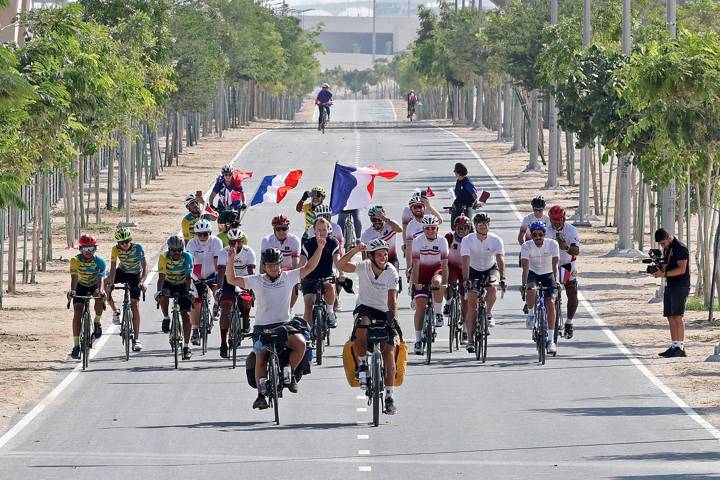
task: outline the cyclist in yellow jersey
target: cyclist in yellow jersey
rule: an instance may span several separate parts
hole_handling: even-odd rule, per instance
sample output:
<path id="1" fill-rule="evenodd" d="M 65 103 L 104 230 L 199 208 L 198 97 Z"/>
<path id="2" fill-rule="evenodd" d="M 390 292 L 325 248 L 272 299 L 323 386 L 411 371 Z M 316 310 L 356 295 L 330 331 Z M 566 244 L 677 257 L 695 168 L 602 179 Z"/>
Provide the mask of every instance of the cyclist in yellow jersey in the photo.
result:
<path id="1" fill-rule="evenodd" d="M 219 233 L 216 236 L 220 239 L 223 245 L 225 249 L 229 244 L 227 233 L 229 230 L 239 228 L 241 225 L 239 221 L 239 212 L 235 210 L 224 210 L 219 216 L 217 221 Z M 247 235 L 244 231 L 242 234 L 242 241 L 243 245 L 247 245 L 249 240 Z"/>
<path id="2" fill-rule="evenodd" d="M 304 192 L 301 199 L 296 206 L 296 211 L 299 213 L 303 213 L 305 229 L 302 239 L 302 244 L 308 239 L 308 230 L 314 225 L 316 218 L 315 210 L 318 205 L 322 204 L 325 198 L 327 198 L 327 191 L 321 186 L 315 186 L 309 191 Z M 310 202 L 305 203 L 309 198 Z"/>
<path id="3" fill-rule="evenodd" d="M 82 296 L 103 296 L 103 280 L 106 274 L 106 263 L 104 259 L 96 254 L 97 244 L 95 238 L 89 235 L 82 235 L 79 240 L 81 254 L 71 257 L 70 262 L 71 285 L 67 295 L 69 300 L 73 295 Z M 74 311 L 72 328 L 74 345 L 70 356 L 77 360 L 80 356 L 80 340 L 81 320 L 84 303 L 83 299 L 73 299 L 73 305 Z M 95 313 L 93 337 L 97 339 L 102 336 L 101 317 L 104 307 L 104 299 L 97 299 L 94 303 L 94 309 Z"/>
<path id="4" fill-rule="evenodd" d="M 154 298 L 160 305 L 163 314 L 162 329 L 163 333 L 169 333 L 170 327 L 170 319 L 168 309 L 170 295 L 177 294 L 183 322 L 183 331 L 184 343 L 182 353 L 183 360 L 189 359 L 191 355 L 189 344 L 191 326 L 189 312 L 192 305 L 192 300 L 190 292 L 192 283 L 191 275 L 193 266 L 192 256 L 186 251 L 183 239 L 178 236 L 171 236 L 167 241 L 168 250 L 159 257 L 157 291 Z"/>
<path id="5" fill-rule="evenodd" d="M 185 199 L 185 205 L 189 213 L 183 217 L 181 224 L 181 228 L 184 240 L 186 243 L 194 237 L 194 226 L 196 222 L 202 218 L 208 220 L 213 220 L 213 216 L 208 214 L 203 214 L 195 194 L 188 194 Z"/>
<path id="6" fill-rule="evenodd" d="M 141 244 L 132 242 L 132 236 L 130 230 L 124 227 L 119 227 L 115 233 L 116 246 L 112 246 L 110 271 L 106 285 L 106 293 L 109 304 L 113 311 L 112 322 L 117 325 L 121 324 L 120 313 L 113 300 L 111 292 L 112 286 L 117 283 L 126 283 L 130 288 L 131 307 L 133 322 L 133 329 L 134 337 L 132 341 L 132 350 L 138 352 L 142 350 L 142 345 L 139 340 L 140 326 L 140 311 L 139 307 L 140 291 L 145 289 L 144 283 L 148 270 L 144 250 Z"/>

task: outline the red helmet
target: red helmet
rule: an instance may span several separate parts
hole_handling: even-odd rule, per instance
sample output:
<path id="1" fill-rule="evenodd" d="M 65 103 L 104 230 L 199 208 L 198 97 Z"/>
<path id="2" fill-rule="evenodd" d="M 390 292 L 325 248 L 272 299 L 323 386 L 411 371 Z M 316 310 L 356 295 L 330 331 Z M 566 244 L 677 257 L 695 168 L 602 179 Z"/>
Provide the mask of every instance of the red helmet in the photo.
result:
<path id="1" fill-rule="evenodd" d="M 565 211 L 562 207 L 558 205 L 553 205 L 555 206 L 551 207 L 548 213 L 550 220 L 554 222 L 558 221 L 566 219 L 565 218 Z"/>
<path id="2" fill-rule="evenodd" d="M 96 239 L 93 236 L 85 234 L 87 235 L 82 235 L 79 240 L 79 246 L 82 247 L 96 247 L 97 245 Z"/>
<path id="3" fill-rule="evenodd" d="M 467 216 L 463 215 L 458 215 L 460 216 L 456 217 L 453 223 L 453 229 L 457 228 L 459 226 L 472 226 L 470 220 Z"/>
<path id="4" fill-rule="evenodd" d="M 288 218 L 282 215 L 281 215 L 274 217 L 272 220 L 272 225 L 273 227 L 282 226 L 289 226 L 290 222 Z"/>

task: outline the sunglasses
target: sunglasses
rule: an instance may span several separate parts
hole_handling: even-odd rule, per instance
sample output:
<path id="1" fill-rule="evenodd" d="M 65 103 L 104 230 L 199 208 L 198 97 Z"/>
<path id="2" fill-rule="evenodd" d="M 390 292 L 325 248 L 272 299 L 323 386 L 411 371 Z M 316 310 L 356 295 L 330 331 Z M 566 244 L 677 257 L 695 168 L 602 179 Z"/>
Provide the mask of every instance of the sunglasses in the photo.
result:
<path id="1" fill-rule="evenodd" d="M 289 229 L 289 227 L 277 227 L 273 230 L 278 231 L 288 231 Z"/>
<path id="2" fill-rule="evenodd" d="M 181 253 L 185 250 L 181 249 L 170 249 L 169 251 L 174 254 L 179 253 Z"/>
<path id="3" fill-rule="evenodd" d="M 439 228 L 436 226 L 425 226 L 424 229 L 427 230 L 436 230 Z"/>
<path id="4" fill-rule="evenodd" d="M 420 209 L 424 207 L 422 204 L 415 204 L 417 205 L 413 205 L 409 208 L 414 209 Z"/>
<path id="5" fill-rule="evenodd" d="M 119 242 L 118 241 L 118 245 L 126 245 L 130 243 L 130 240 L 127 240 Z"/>
<path id="6" fill-rule="evenodd" d="M 228 240 L 228 244 L 231 245 L 233 245 L 238 244 L 243 242 L 240 240 Z"/>
<path id="7" fill-rule="evenodd" d="M 530 236 L 534 239 L 539 238 L 544 238 L 545 234 L 543 233 L 534 233 Z"/>
<path id="8" fill-rule="evenodd" d="M 84 247 L 81 247 L 80 250 L 84 252 L 93 252 L 97 249 L 96 248 L 95 246 L 88 246 Z"/>
<path id="9" fill-rule="evenodd" d="M 234 175 L 231 173 L 226 173 L 222 175 L 225 177 L 231 177 Z"/>
<path id="10" fill-rule="evenodd" d="M 195 234 L 198 236 L 203 237 L 208 237 L 210 234 L 207 232 L 199 232 Z"/>

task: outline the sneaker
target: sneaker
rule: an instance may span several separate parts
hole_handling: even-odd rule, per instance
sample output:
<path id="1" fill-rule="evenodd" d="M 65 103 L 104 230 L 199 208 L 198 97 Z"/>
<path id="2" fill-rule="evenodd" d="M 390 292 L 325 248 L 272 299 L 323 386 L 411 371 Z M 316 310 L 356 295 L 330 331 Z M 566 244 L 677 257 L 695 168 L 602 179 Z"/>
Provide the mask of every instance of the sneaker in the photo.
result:
<path id="1" fill-rule="evenodd" d="M 394 415 L 397 411 L 393 397 L 386 397 L 384 401 L 384 413 L 388 415 Z"/>
<path id="2" fill-rule="evenodd" d="M 213 307 L 213 315 L 214 319 L 219 320 L 220 316 L 220 308 L 219 304 L 215 303 Z"/>
<path id="3" fill-rule="evenodd" d="M 553 354 L 557 353 L 557 347 L 555 343 L 551 340 L 549 340 L 547 344 L 547 352 L 551 354 Z"/>
<path id="4" fill-rule="evenodd" d="M 112 317 L 112 324 L 117 325 L 121 325 L 120 312 L 121 311 L 117 310 L 113 312 Z"/>
<path id="5" fill-rule="evenodd" d="M 70 356 L 74 359 L 79 359 L 80 357 L 80 346 L 74 346 L 70 354 Z"/>
<path id="6" fill-rule="evenodd" d="M 163 319 L 162 322 L 162 332 L 167 334 L 170 330 L 170 319 Z"/>
<path id="7" fill-rule="evenodd" d="M 423 355 L 424 351 L 423 350 L 423 343 L 421 342 L 415 342 L 414 349 L 416 355 Z"/>
<path id="8" fill-rule="evenodd" d="M 192 354 L 190 347 L 183 347 L 182 352 L 182 359 L 184 360 L 188 360 L 191 358 Z"/>
<path id="9" fill-rule="evenodd" d="M 318 126 L 318 131 L 321 131 L 321 126 Z M 266 406 L 265 408 L 267 408 Z"/>
<path id="10" fill-rule="evenodd" d="M 357 378 L 360 384 L 360 388 L 365 389 L 367 386 L 368 368 L 367 364 L 364 364 L 364 363 L 359 365 L 358 370 L 356 374 L 356 378 Z"/>
<path id="11" fill-rule="evenodd" d="M 249 318 L 248 320 L 244 322 L 242 330 L 243 333 L 246 334 L 250 332 L 250 323 Z"/>
<path id="12" fill-rule="evenodd" d="M 669 358 L 674 348 L 677 348 L 672 346 L 665 350 L 665 351 L 658 354 L 658 356 L 666 358 Z"/>
<path id="13" fill-rule="evenodd" d="M 473 343 L 468 343 L 466 347 L 467 352 L 470 353 L 474 354 L 475 352 L 475 347 Z"/>
<path id="14" fill-rule="evenodd" d="M 138 340 L 133 340 L 132 345 L 132 349 L 134 352 L 138 352 L 142 351 L 142 347 L 143 349 L 141 342 Z"/>
<path id="15" fill-rule="evenodd" d="M 533 329 L 534 322 L 536 317 L 528 315 L 526 318 L 526 328 L 529 329 Z"/>
<path id="16" fill-rule="evenodd" d="M 435 327 L 440 328 L 438 327 L 443 327 L 444 323 L 444 318 L 442 314 L 436 314 L 435 317 Z"/>
<path id="17" fill-rule="evenodd" d="M 573 324 L 566 323 L 564 326 L 564 337 L 567 339 L 571 339 L 573 336 Z"/>
<path id="18" fill-rule="evenodd" d="M 450 305 L 451 304 L 447 303 L 443 306 L 443 315 L 448 316 L 449 316 L 450 312 Z"/>
<path id="19" fill-rule="evenodd" d="M 461 340 L 461 344 L 467 344 L 468 340 L 468 336 L 467 332 L 462 332 Z"/>
<path id="20" fill-rule="evenodd" d="M 229 358 L 228 349 L 228 345 L 226 344 L 221 344 L 220 349 L 220 354 L 221 358 Z"/>
<path id="21" fill-rule="evenodd" d="M 327 318 L 327 324 L 329 328 L 336 328 L 337 326 L 337 318 L 334 312 L 328 312 L 327 315 L 326 320 Z"/>
<path id="22" fill-rule="evenodd" d="M 489 327 L 495 327 L 496 323 L 493 317 L 488 317 Z"/>
<path id="23" fill-rule="evenodd" d="M 334 312 L 338 312 L 342 311 L 342 306 L 339 298 L 336 298 L 335 305 L 334 303 L 333 310 Z"/>
<path id="24" fill-rule="evenodd" d="M 266 399 L 263 395 L 259 395 L 256 399 L 253 404 L 253 409 L 257 409 L 262 410 L 267 409 L 270 407 L 269 406 Z"/>
<path id="25" fill-rule="evenodd" d="M 297 393 L 298 391 L 298 387 L 297 380 L 294 374 L 291 374 L 291 377 L 290 384 L 286 386 L 291 393 Z"/>
<path id="26" fill-rule="evenodd" d="M 666 358 L 668 358 L 687 357 L 685 350 L 679 347 L 673 347 L 670 352 L 667 356 Z"/>
<path id="27" fill-rule="evenodd" d="M 193 329 L 191 335 L 191 341 L 192 345 L 196 346 L 200 346 L 200 341 L 199 330 L 197 329 Z"/>
<path id="28" fill-rule="evenodd" d="M 413 298 L 410 305 L 411 310 L 415 311 L 416 309 L 416 300 Z"/>
<path id="29" fill-rule="evenodd" d="M 527 304 L 526 304 L 524 305 L 523 306 L 523 313 L 527 315 L 529 312 L 529 310 Z"/>
<path id="30" fill-rule="evenodd" d="M 94 323 L 94 327 L 93 336 L 96 340 L 97 339 L 101 338 L 102 334 L 102 327 L 100 323 Z"/>

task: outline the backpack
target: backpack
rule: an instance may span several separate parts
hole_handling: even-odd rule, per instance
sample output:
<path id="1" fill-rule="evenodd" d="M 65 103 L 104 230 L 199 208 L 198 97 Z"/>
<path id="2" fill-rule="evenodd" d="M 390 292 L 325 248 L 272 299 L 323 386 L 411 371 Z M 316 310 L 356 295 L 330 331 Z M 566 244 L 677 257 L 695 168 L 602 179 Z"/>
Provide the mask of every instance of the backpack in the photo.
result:
<path id="1" fill-rule="evenodd" d="M 417 98 L 415 94 L 413 94 L 409 96 L 409 102 L 414 103 L 417 101 Z"/>

